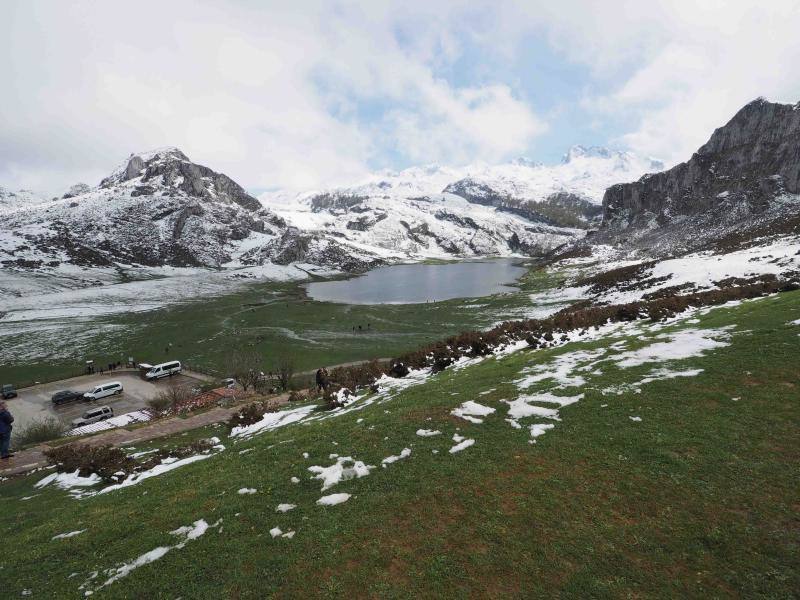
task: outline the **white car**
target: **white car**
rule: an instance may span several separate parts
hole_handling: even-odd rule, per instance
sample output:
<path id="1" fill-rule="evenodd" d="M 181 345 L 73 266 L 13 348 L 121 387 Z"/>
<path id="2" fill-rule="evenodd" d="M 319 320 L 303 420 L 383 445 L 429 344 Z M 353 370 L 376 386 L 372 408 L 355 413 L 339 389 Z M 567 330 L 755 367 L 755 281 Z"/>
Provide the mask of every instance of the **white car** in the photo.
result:
<path id="1" fill-rule="evenodd" d="M 119 382 L 111 382 L 97 385 L 90 391 L 84 394 L 84 399 L 87 401 L 92 401 L 113 395 L 117 395 L 122 394 L 124 390 L 122 384 Z"/>
<path id="2" fill-rule="evenodd" d="M 108 419 L 114 416 L 114 413 L 112 408 L 108 406 L 102 406 L 88 411 L 84 413 L 83 417 L 72 421 L 73 428 L 80 427 Z"/>
<path id="3" fill-rule="evenodd" d="M 162 377 L 171 376 L 181 372 L 182 366 L 179 361 L 171 361 L 173 362 L 164 363 L 152 366 L 145 374 L 146 379 L 151 380 L 158 379 Z"/>

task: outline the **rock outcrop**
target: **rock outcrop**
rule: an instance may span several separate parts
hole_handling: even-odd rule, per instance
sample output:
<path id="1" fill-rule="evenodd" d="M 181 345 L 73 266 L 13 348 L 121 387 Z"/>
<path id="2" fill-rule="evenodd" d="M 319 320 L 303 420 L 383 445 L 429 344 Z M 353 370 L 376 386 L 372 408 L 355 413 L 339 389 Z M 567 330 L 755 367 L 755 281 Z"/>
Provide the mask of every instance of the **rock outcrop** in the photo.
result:
<path id="1" fill-rule="evenodd" d="M 256 211 L 261 208 L 260 202 L 248 194 L 242 187 L 227 176 L 202 165 L 193 163 L 178 148 L 167 148 L 144 155 L 132 155 L 124 167 L 116 170 L 112 175 L 101 182 L 100 187 L 110 188 L 121 183 L 137 179 L 139 183 L 137 195 L 147 195 L 159 185 L 182 191 L 192 197 L 221 202 L 236 204 L 248 210 Z"/>
<path id="2" fill-rule="evenodd" d="M 743 107 L 726 125 L 717 129 L 708 141 L 688 161 L 663 172 L 644 176 L 635 182 L 614 185 L 607 189 L 603 201 L 603 221 L 600 238 L 637 230 L 654 231 L 679 225 L 685 228 L 693 218 L 700 217 L 703 223 L 731 224 L 756 215 L 762 214 L 774 207 L 774 201 L 783 196 L 800 194 L 800 103 L 793 105 L 772 103 L 760 98 Z"/>

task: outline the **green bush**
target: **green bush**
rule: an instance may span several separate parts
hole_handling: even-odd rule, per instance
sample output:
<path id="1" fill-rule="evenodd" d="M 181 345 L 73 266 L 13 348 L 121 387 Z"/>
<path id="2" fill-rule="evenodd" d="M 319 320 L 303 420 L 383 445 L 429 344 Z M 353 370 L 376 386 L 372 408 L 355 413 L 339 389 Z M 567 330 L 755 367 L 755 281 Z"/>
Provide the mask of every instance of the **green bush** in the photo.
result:
<path id="1" fill-rule="evenodd" d="M 34 420 L 30 423 L 23 427 L 13 435 L 12 440 L 16 448 L 32 444 L 40 443 L 60 438 L 64 435 L 66 428 L 59 420 L 53 417 L 48 416 L 43 418 Z"/>

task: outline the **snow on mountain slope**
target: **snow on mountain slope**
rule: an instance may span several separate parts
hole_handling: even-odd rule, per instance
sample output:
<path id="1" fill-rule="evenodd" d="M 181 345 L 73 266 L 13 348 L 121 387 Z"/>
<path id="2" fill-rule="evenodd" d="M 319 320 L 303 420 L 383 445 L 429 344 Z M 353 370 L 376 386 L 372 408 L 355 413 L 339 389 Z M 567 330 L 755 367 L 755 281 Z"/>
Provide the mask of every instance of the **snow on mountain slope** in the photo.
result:
<path id="1" fill-rule="evenodd" d="M 268 276 L 282 278 L 307 270 L 360 272 L 388 261 L 486 256 L 539 255 L 581 235 L 589 219 L 558 220 L 562 212 L 575 209 L 574 202 L 595 203 L 608 183 L 633 179 L 652 163 L 624 153 L 595 148 L 573 147 L 559 166 L 548 167 L 523 159 L 496 166 L 480 165 L 462 168 L 437 166 L 415 167 L 398 172 L 383 171 L 350 188 L 293 196 L 269 194 L 257 200 L 229 177 L 193 162 L 177 148 L 170 147 L 131 155 L 96 187 L 78 183 L 60 198 L 41 200 L 31 193 L 0 191 L 0 264 L 7 274 L 35 271 L 60 277 L 72 287 L 82 287 L 93 276 L 76 274 L 74 267 L 110 270 L 111 274 L 120 269 L 210 268 L 236 271 L 236 277 Z M 481 183 L 499 202 L 474 197 L 452 187 L 467 180 Z M 551 199 L 560 193 L 558 208 L 522 207 L 509 201 Z M 98 272 L 98 285 L 110 276 Z M 15 290 L 28 286 L 15 280 Z"/>
<path id="2" fill-rule="evenodd" d="M 46 201 L 34 192 L 30 190 L 24 190 L 12 191 L 0 186 L 0 215 L 20 208 L 32 206 Z"/>
<path id="3" fill-rule="evenodd" d="M 640 157 L 630 152 L 617 151 L 595 146 L 587 147 L 576 145 L 569 149 L 558 165 L 548 166 L 522 158 L 498 165 L 477 164 L 459 168 L 436 165 L 413 167 L 400 171 L 379 171 L 356 185 L 334 190 L 339 193 L 360 196 L 379 196 L 388 195 L 400 197 L 422 196 L 442 193 L 449 186 L 467 179 L 491 189 L 500 196 L 507 196 L 520 200 L 542 201 L 553 194 L 564 192 L 577 195 L 596 204 L 600 204 L 606 188 L 613 184 L 636 180 L 643 174 L 662 170 L 665 166 L 658 160 Z M 269 202 L 275 197 L 269 193 L 262 196 L 262 200 Z"/>
<path id="4" fill-rule="evenodd" d="M 40 203 L 16 202 L 3 209 L 3 227 L 0 231 L 0 264 L 7 270 L 58 269 L 64 264 L 95 268 L 140 267 L 201 267 L 241 269 L 239 276 L 257 273 L 274 276 L 273 265 L 304 264 L 310 267 L 321 266 L 327 272 L 344 268 L 362 270 L 372 264 L 373 258 L 356 253 L 345 257 L 335 241 L 323 240 L 294 230 L 228 177 L 191 161 L 177 148 L 162 148 L 154 151 L 132 155 L 97 186 L 75 185 L 62 198 Z"/>
<path id="5" fill-rule="evenodd" d="M 586 228 L 592 218 L 600 216 L 599 204 L 606 187 L 613 183 L 636 179 L 646 171 L 663 168 L 660 162 L 605 148 L 574 146 L 564 157 L 560 165 L 549 167 L 522 158 L 500 165 L 475 165 L 459 168 L 436 165 L 409 168 L 401 171 L 380 171 L 354 186 L 293 196 L 282 193 L 265 193 L 260 198 L 262 203 L 292 225 L 307 231 L 325 232 L 345 243 L 385 257 L 400 256 L 410 258 L 429 257 L 526 254 L 540 254 L 582 234 L 578 228 Z"/>
<path id="6" fill-rule="evenodd" d="M 492 255 L 538 255 L 580 235 L 581 231 L 534 222 L 514 214 L 471 203 L 455 195 L 439 193 L 421 197 L 316 195 L 281 203 L 269 203 L 270 208 L 291 224 L 304 230 L 323 232 L 344 244 L 386 258 L 405 258 L 410 259 L 468 257 Z"/>

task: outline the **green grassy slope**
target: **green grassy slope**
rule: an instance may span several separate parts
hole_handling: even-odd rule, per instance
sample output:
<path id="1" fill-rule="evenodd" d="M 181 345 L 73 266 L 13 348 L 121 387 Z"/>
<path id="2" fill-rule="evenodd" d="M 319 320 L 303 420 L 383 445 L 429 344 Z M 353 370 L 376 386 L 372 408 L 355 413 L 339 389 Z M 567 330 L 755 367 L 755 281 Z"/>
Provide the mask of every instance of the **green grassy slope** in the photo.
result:
<path id="1" fill-rule="evenodd" d="M 168 532 L 201 519 L 222 525 L 95 593 L 99 598 L 430 597 L 791 597 L 800 587 L 797 514 L 800 447 L 800 327 L 787 324 L 800 316 L 800 291 L 713 310 L 662 329 L 642 324 L 607 337 L 542 351 L 521 351 L 459 370 L 448 370 L 383 402 L 327 420 L 291 425 L 238 443 L 225 438 L 226 452 L 125 490 L 78 501 L 55 489 L 32 490 L 42 473 L 0 485 L 0 529 L 7 550 L 0 561 L 0 580 L 12 597 L 30 589 L 35 597 L 80 597 L 79 587 L 93 571 L 115 567 L 157 547 L 178 542 Z M 587 381 L 577 388 L 557 389 L 553 380 L 538 381 L 528 392 L 585 393 L 583 400 L 560 409 L 560 421 L 522 420 L 556 425 L 532 444 L 526 429 L 515 429 L 505 421 L 507 404 L 521 393 L 513 381 L 576 351 L 606 349 L 609 356 L 659 342 L 654 338 L 694 329 L 713 330 L 729 344 L 692 358 L 625 368 L 605 361 L 579 373 Z M 331 452 L 379 466 L 366 477 L 343 482 L 322 493 L 306 467 L 333 464 Z M 472 399 L 497 410 L 480 425 L 450 415 L 455 405 Z M 699 375 L 654 381 L 635 390 L 629 386 L 660 366 L 678 370 L 704 369 Z M 314 504 L 321 495 L 338 492 L 354 494 L 346 503 L 328 508 Z M 477 441 L 457 455 L 448 453 L 455 432 Z M 412 456 L 380 469 L 380 460 L 410 446 Z M 297 531 L 294 539 L 271 538 L 270 528 Z M 423 438 L 414 434 L 418 428 L 439 429 L 444 435 Z M 54 535 L 87 528 L 71 539 L 51 540 Z M 286 514 L 274 512 L 279 502 L 298 505 Z M 242 487 L 257 488 L 255 495 L 237 495 Z M 109 576 L 101 573 L 89 586 L 94 589 Z"/>

